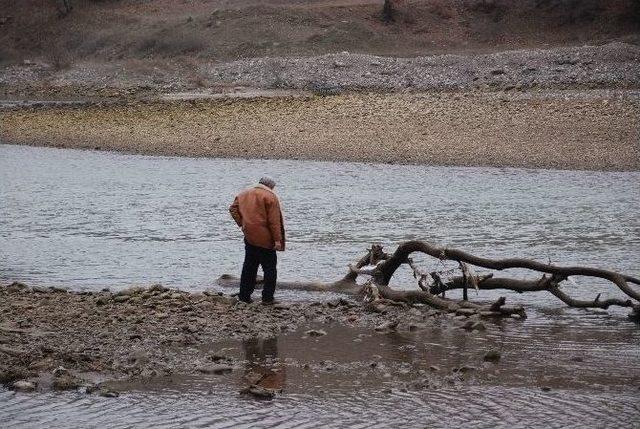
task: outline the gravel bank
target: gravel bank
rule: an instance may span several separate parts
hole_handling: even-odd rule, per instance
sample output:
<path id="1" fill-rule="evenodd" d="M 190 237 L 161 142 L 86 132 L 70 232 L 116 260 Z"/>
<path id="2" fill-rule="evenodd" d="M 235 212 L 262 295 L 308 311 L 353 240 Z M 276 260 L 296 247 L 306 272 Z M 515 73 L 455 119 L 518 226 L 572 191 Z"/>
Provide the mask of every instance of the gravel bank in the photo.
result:
<path id="1" fill-rule="evenodd" d="M 217 81 L 267 88 L 288 88 L 309 89 L 319 92 L 336 93 L 345 90 L 388 91 L 411 90 L 415 91 L 532 88 L 637 88 L 640 84 L 640 46 L 617 42 L 601 46 L 568 47 L 551 49 L 516 50 L 482 55 L 463 55 L 451 54 L 412 58 L 395 58 L 345 53 L 307 58 L 263 58 L 246 60 L 202 68 L 201 73 L 203 77 Z"/>
<path id="2" fill-rule="evenodd" d="M 0 110 L 0 140 L 6 143 L 107 150 L 163 155 L 378 162 L 416 164 L 606 170 L 637 170 L 640 166 L 640 99 L 638 91 L 606 90 L 514 91 L 503 92 L 405 93 L 353 93 L 326 97 L 302 94 L 295 96 L 108 103 L 91 103 L 80 105 L 43 105 Z"/>
<path id="3" fill-rule="evenodd" d="M 518 50 L 479 55 L 451 54 L 403 58 L 356 54 L 346 52 L 319 56 L 286 58 L 278 57 L 262 57 L 229 62 L 213 63 L 201 60 L 184 63 L 177 61 L 171 62 L 117 61 L 106 63 L 78 63 L 64 69 L 56 69 L 47 63 L 29 62 L 0 69 L 0 98 L 40 98 L 59 97 L 75 99 L 79 97 L 146 97 L 162 93 L 202 89 L 224 92 L 238 85 L 262 89 L 303 89 L 322 94 L 334 94 L 346 91 L 373 91 L 380 92 L 419 91 L 500 90 L 509 89 L 640 88 L 640 45 L 614 42 L 607 45 Z"/>

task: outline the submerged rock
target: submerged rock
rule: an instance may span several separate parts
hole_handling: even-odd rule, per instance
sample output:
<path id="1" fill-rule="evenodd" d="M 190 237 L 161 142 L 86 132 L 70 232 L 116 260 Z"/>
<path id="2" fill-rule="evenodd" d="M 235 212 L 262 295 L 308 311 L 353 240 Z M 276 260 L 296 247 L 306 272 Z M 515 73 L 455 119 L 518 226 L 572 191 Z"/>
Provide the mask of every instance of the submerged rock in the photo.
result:
<path id="1" fill-rule="evenodd" d="M 255 371 L 250 371 L 244 375 L 244 379 L 251 385 L 257 385 L 265 376 L 265 374 Z"/>
<path id="2" fill-rule="evenodd" d="M 484 354 L 484 360 L 490 362 L 496 362 L 500 360 L 501 358 L 501 354 L 499 351 L 495 350 L 491 350 Z"/>
<path id="3" fill-rule="evenodd" d="M 255 385 L 251 385 L 240 390 L 240 393 L 246 395 L 250 395 L 258 399 L 273 399 L 275 396 L 275 391 L 259 386 Z"/>
<path id="4" fill-rule="evenodd" d="M 486 330 L 486 327 L 484 323 L 479 321 L 478 321 L 474 323 L 473 322 L 472 329 L 475 330 L 482 331 Z"/>
<path id="5" fill-rule="evenodd" d="M 463 329 L 468 330 L 472 330 L 475 323 L 475 321 L 471 320 L 467 320 L 462 326 Z"/>
<path id="6" fill-rule="evenodd" d="M 316 337 L 323 336 L 327 335 L 327 332 L 323 330 L 316 330 L 312 329 L 305 332 L 305 334 L 312 337 Z"/>
<path id="7" fill-rule="evenodd" d="M 99 395 L 103 397 L 111 398 L 115 398 L 120 396 L 119 392 L 113 390 L 107 389 L 102 389 L 99 391 Z"/>

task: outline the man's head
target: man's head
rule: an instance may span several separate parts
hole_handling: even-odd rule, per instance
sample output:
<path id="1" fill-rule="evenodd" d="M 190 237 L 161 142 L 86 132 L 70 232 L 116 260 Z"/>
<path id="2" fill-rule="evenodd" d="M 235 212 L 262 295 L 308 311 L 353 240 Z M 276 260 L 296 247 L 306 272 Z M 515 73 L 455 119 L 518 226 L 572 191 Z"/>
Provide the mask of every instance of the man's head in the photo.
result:
<path id="1" fill-rule="evenodd" d="M 270 189 L 274 189 L 276 185 L 275 180 L 269 176 L 263 176 L 259 181 L 259 183 L 270 188 Z"/>

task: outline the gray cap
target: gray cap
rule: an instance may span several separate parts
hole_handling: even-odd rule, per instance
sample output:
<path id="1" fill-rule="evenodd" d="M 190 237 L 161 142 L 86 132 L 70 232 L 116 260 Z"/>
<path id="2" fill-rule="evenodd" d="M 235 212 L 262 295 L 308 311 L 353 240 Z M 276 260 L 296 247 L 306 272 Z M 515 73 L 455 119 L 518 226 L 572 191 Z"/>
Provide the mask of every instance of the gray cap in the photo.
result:
<path id="1" fill-rule="evenodd" d="M 269 176 L 263 176 L 259 181 L 259 183 L 268 187 L 272 189 L 275 187 L 276 183 L 274 179 Z"/>

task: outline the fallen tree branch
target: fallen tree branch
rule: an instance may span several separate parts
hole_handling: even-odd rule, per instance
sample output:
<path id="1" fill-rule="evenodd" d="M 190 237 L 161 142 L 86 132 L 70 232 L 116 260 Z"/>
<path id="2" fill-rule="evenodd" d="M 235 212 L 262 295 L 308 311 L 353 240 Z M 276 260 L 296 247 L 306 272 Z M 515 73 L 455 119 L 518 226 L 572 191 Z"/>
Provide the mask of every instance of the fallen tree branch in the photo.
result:
<path id="1" fill-rule="evenodd" d="M 326 291 L 366 296 L 369 303 L 379 302 L 416 304 L 421 303 L 442 310 L 500 316 L 516 314 L 525 315 L 522 306 L 506 306 L 504 296 L 491 305 L 470 303 L 465 293 L 463 301 L 446 299 L 443 294 L 448 290 L 474 288 L 478 290 L 504 289 L 520 293 L 540 291 L 549 292 L 571 307 L 606 309 L 611 306 L 616 306 L 632 308 L 631 318 L 640 318 L 640 294 L 627 283 L 640 284 L 640 280 L 634 277 L 607 270 L 579 266 L 565 267 L 518 258 L 498 259 L 481 258 L 460 250 L 441 247 L 422 241 L 409 241 L 399 245 L 395 252 L 390 255 L 384 252 L 382 246 L 374 245 L 353 265 L 349 265 L 349 272 L 341 279 L 332 283 L 308 282 L 278 282 L 278 288 L 312 291 Z M 599 295 L 593 300 L 581 300 L 573 298 L 560 289 L 560 284 L 570 276 L 584 276 L 600 278 L 610 281 L 631 299 L 612 298 L 601 300 Z M 423 253 L 438 259 L 458 262 L 462 274 L 444 283 L 438 271 L 428 273 L 422 270 L 409 256 L 415 252 Z M 501 271 L 512 268 L 529 269 L 543 274 L 542 279 L 524 280 L 500 277 L 494 277 L 493 273 L 476 276 L 470 266 Z M 419 290 L 394 290 L 388 284 L 398 268 L 406 263 L 411 269 Z M 227 286 L 238 286 L 238 279 L 231 276 L 222 276 L 217 283 Z M 362 286 L 355 283 L 359 275 L 371 276 L 369 282 Z"/>
<path id="2" fill-rule="evenodd" d="M 497 278 L 483 279 L 482 276 L 478 276 L 478 289 L 483 290 L 490 290 L 501 289 L 514 291 L 520 293 L 542 291 L 546 291 L 552 294 L 571 307 L 586 308 L 599 308 L 606 309 L 611 306 L 617 306 L 633 308 L 635 304 L 632 300 L 626 300 L 615 298 L 611 298 L 604 300 L 600 300 L 601 293 L 592 301 L 574 299 L 560 289 L 559 282 L 551 277 L 546 277 L 536 280 L 523 280 L 507 278 Z M 440 293 L 444 290 L 463 289 L 463 277 L 456 277 L 446 284 L 436 285 L 431 286 L 431 293 Z"/>
<path id="3" fill-rule="evenodd" d="M 479 257 L 457 249 L 436 246 L 430 243 L 422 241 L 410 241 L 401 244 L 391 257 L 384 262 L 381 267 L 382 281 L 388 283 L 392 275 L 411 253 L 418 252 L 424 253 L 441 260 L 448 260 L 467 263 L 479 267 L 501 271 L 506 269 L 519 268 L 527 269 L 543 273 L 552 274 L 566 278 L 570 276 L 585 276 L 605 279 L 615 284 L 624 293 L 635 300 L 640 302 L 640 293 L 629 286 L 628 282 L 640 285 L 639 279 L 612 271 L 581 266 L 563 267 L 520 258 L 492 259 Z"/>

